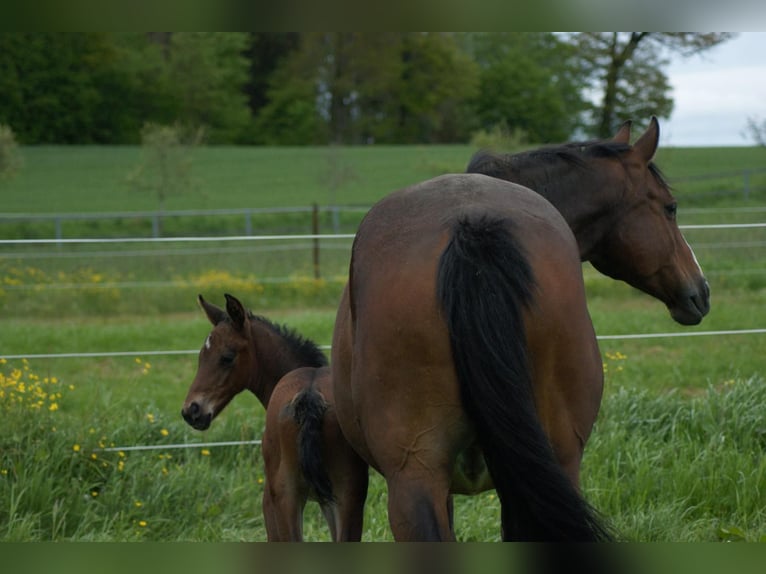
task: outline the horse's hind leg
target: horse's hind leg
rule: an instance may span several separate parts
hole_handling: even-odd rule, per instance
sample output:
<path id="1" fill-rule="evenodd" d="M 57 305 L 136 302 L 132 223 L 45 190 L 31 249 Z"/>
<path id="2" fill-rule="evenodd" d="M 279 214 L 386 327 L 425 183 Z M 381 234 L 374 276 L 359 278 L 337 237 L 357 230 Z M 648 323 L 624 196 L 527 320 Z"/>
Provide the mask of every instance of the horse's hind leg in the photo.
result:
<path id="1" fill-rule="evenodd" d="M 389 520 L 395 540 L 400 541 L 450 541 L 455 539 L 452 527 L 449 490 L 446 480 L 443 485 L 428 479 L 408 479 L 400 474 L 388 479 L 388 504 Z"/>

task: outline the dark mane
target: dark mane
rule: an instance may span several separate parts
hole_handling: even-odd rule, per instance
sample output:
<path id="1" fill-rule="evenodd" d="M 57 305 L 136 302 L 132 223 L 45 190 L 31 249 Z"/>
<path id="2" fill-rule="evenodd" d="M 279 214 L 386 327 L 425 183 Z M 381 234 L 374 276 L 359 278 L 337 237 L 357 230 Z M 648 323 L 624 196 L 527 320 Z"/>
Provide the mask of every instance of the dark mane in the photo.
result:
<path id="1" fill-rule="evenodd" d="M 302 363 L 309 367 L 320 367 L 328 365 L 328 360 L 325 354 L 314 341 L 301 335 L 296 331 L 284 325 L 277 324 L 264 317 L 249 312 L 248 316 L 250 320 L 258 321 L 266 326 L 283 339 L 297 358 L 300 358 Z"/>
<path id="2" fill-rule="evenodd" d="M 629 144 L 605 140 L 589 140 L 548 146 L 514 154 L 499 154 L 486 150 L 477 151 L 469 162 L 465 172 L 472 173 L 477 172 L 494 177 L 503 178 L 509 171 L 519 173 L 532 168 L 545 169 L 558 163 L 563 163 L 582 169 L 587 169 L 588 165 L 587 158 L 611 158 L 620 160 L 631 148 Z M 654 163 L 650 162 L 648 168 L 659 184 L 669 190 L 670 186 L 661 171 Z"/>

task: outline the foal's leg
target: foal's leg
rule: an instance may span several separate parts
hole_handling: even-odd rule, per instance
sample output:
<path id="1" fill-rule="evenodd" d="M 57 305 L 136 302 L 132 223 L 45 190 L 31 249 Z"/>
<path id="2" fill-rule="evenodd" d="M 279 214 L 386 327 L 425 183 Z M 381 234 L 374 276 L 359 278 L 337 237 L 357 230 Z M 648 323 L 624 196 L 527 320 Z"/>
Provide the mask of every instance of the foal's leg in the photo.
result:
<path id="1" fill-rule="evenodd" d="M 347 473 L 342 480 L 338 479 L 334 484 L 338 484 L 335 494 L 337 498 L 335 513 L 337 519 L 334 541 L 360 541 L 362 537 L 363 527 L 364 507 L 367 495 L 369 477 L 368 466 L 359 458 L 353 464 L 345 469 Z"/>
<path id="2" fill-rule="evenodd" d="M 266 487 L 263 495 L 262 504 L 265 523 L 267 534 L 267 541 L 273 542 L 302 541 L 302 514 L 297 518 L 292 518 L 284 513 L 284 503 L 280 503 L 276 502 L 274 494 Z"/>
<path id="3" fill-rule="evenodd" d="M 264 513 L 266 518 L 269 541 L 294 541 L 298 542 L 303 540 L 302 529 L 303 513 L 306 502 L 306 496 L 290 477 L 286 480 L 278 480 L 272 483 L 278 485 L 272 487 L 267 476 L 264 495 Z"/>

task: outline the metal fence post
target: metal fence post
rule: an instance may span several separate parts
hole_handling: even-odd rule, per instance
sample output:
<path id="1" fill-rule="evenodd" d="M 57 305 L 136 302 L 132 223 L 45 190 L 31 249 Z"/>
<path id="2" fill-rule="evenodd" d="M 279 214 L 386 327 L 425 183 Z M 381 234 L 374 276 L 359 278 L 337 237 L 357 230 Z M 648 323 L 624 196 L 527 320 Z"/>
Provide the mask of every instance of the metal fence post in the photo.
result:
<path id="1" fill-rule="evenodd" d="M 252 235 L 252 213 L 250 210 L 246 210 L 245 213 L 245 235 L 249 236 Z"/>
<path id="2" fill-rule="evenodd" d="M 320 253 L 319 238 L 317 237 L 319 234 L 319 209 L 318 204 L 314 203 L 312 206 L 312 234 L 315 236 L 313 240 L 313 266 L 315 279 L 320 279 Z"/>

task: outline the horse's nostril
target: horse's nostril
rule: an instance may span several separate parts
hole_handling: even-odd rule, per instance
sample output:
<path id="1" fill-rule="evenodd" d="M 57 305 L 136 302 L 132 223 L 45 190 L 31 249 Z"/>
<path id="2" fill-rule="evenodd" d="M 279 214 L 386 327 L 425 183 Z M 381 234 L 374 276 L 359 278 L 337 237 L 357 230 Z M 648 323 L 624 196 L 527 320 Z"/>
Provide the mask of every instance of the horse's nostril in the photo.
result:
<path id="1" fill-rule="evenodd" d="M 199 404 L 194 402 L 187 407 L 182 409 L 181 414 L 184 420 L 191 424 L 192 423 L 199 419 L 201 410 Z"/>

